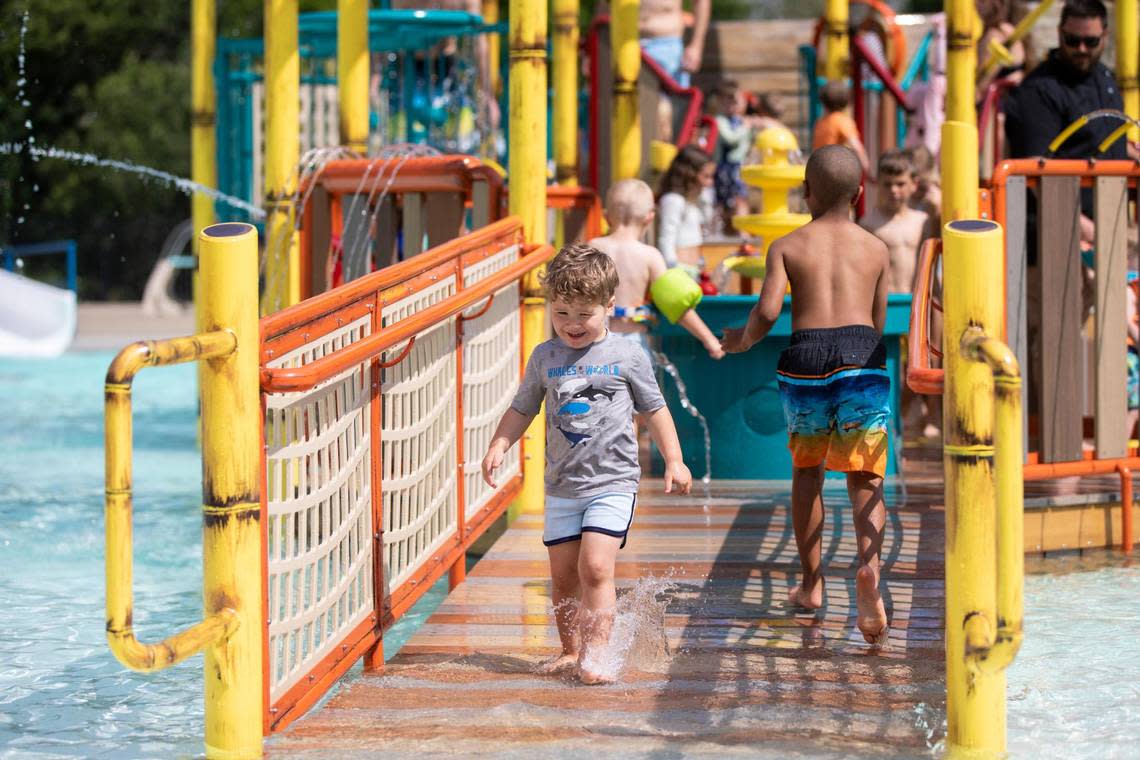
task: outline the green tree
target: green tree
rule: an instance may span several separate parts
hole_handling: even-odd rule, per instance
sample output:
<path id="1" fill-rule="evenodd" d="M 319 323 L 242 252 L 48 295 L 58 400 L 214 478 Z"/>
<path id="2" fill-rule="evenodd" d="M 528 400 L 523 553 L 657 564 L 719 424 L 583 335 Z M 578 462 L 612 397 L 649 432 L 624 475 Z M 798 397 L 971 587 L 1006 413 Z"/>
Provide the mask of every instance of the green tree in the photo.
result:
<path id="1" fill-rule="evenodd" d="M 79 248 L 82 297 L 138 298 L 165 235 L 190 212 L 188 196 L 156 181 L 116 171 L 30 155 L 28 147 L 61 149 L 140 164 L 183 177 L 189 176 L 189 47 L 190 3 L 183 0 L 0 0 L 0 146 L 0 245 L 75 237 Z M 219 36 L 259 36 L 263 27 L 263 0 L 217 0 Z M 24 103 L 19 97 L 20 29 L 26 18 Z M 335 9 L 335 0 L 302 1 L 303 11 Z"/>

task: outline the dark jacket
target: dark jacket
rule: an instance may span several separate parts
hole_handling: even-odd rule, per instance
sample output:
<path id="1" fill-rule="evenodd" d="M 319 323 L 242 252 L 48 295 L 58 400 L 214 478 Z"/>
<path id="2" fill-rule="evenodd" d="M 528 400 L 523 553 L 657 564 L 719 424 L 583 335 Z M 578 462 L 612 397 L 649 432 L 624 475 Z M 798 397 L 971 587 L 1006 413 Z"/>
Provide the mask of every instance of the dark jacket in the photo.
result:
<path id="1" fill-rule="evenodd" d="M 1034 69 L 1016 89 L 1012 90 L 1005 104 L 1006 121 L 1005 126 L 1010 156 L 1016 158 L 1044 155 L 1050 142 L 1066 127 L 1081 116 L 1098 109 L 1123 109 L 1122 98 L 1111 71 L 1099 62 L 1087 75 L 1076 71 L 1059 59 L 1058 50 L 1053 49 L 1046 60 Z M 1122 123 L 1118 119 L 1105 118 L 1092 121 L 1069 137 L 1055 154 L 1057 158 L 1095 158 L 1097 146 Z M 1122 137 L 1099 158 L 1104 159 L 1127 159 L 1126 141 Z"/>

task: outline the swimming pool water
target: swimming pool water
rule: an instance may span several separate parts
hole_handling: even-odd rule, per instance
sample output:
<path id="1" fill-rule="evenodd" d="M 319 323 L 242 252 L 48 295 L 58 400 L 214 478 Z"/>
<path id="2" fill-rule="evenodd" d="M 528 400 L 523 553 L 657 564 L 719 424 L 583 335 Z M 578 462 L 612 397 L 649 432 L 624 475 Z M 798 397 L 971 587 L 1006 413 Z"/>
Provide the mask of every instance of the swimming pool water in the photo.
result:
<path id="1" fill-rule="evenodd" d="M 137 758 L 200 755 L 202 744 L 201 657 L 149 676 L 128 671 L 111 656 L 104 639 L 102 387 L 111 353 L 79 353 L 52 360 L 0 360 L 0 379 L 8 402 L 0 434 L 0 602 L 4 623 L 0 643 L 0 758 L 47 757 Z M 1012 757 L 1062 753 L 1067 757 L 1123 758 L 1140 756 L 1140 569 L 1106 554 L 1095 560 L 1070 558 L 1031 564 L 1027 587 L 1027 635 L 1021 654 L 1009 674 L 1009 741 Z M 144 370 L 135 383 L 135 623 L 140 639 L 154 641 L 196 621 L 201 614 L 200 460 L 195 439 L 195 371 L 193 365 Z M 386 638 L 387 657 L 432 611 L 447 590 L 445 579 Z"/>

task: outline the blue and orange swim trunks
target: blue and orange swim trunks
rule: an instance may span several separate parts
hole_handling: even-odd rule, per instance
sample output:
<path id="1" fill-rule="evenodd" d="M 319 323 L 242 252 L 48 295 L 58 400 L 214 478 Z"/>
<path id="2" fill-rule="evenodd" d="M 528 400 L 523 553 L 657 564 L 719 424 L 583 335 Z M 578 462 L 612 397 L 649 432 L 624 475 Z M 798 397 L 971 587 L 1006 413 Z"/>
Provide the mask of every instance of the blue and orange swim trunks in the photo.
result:
<path id="1" fill-rule="evenodd" d="M 885 474 L 888 449 L 888 427 L 890 416 L 890 380 L 886 368 L 886 350 L 878 332 L 869 326 L 855 325 L 835 328 L 799 330 L 792 333 L 790 346 L 781 353 L 777 369 L 778 384 L 788 430 L 789 446 L 795 467 L 804 468 L 824 465 L 828 470 L 844 472 L 870 472 L 880 476 Z"/>

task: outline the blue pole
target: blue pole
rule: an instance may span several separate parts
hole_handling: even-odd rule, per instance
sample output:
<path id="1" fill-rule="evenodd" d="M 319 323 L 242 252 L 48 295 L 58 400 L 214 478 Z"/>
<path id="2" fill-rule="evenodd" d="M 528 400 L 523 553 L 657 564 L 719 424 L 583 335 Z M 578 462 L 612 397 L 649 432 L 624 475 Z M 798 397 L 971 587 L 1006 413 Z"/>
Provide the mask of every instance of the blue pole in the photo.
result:
<path id="1" fill-rule="evenodd" d="M 75 240 L 68 240 L 66 244 L 66 259 L 67 285 L 69 289 L 77 295 L 77 250 Z"/>

